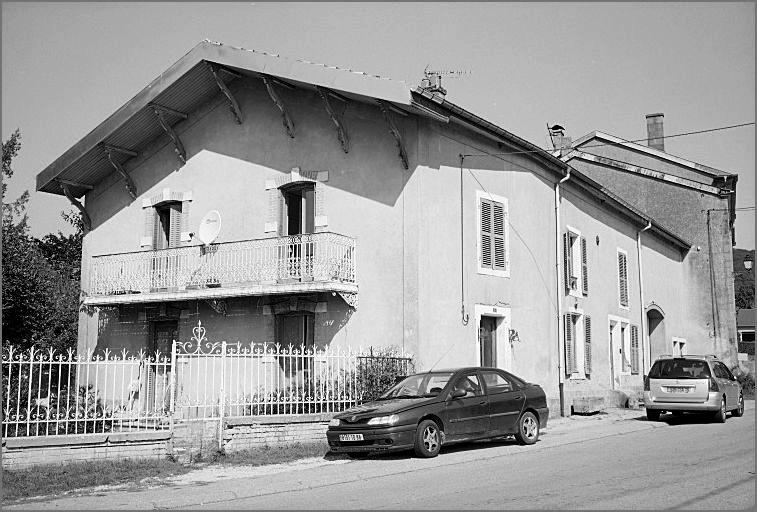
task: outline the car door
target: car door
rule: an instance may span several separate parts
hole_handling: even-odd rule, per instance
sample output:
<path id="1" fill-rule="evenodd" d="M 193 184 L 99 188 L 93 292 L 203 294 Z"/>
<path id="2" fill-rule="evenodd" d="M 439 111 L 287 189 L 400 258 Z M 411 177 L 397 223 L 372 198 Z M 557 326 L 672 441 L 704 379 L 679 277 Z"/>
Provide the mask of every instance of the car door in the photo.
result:
<path id="1" fill-rule="evenodd" d="M 503 372 L 492 370 L 482 370 L 481 374 L 484 382 L 489 402 L 490 424 L 491 431 L 502 433 L 510 433 L 515 431 L 515 426 L 525 402 L 525 394 L 521 388 Z"/>
<path id="2" fill-rule="evenodd" d="M 728 409 L 734 409 L 738 401 L 738 387 L 730 371 L 722 362 L 718 362 L 716 365 L 719 381 L 721 388 L 726 390 L 726 405 Z"/>
<path id="3" fill-rule="evenodd" d="M 449 436 L 453 438 L 457 437 L 461 438 L 472 437 L 486 433 L 490 429 L 489 418 L 489 404 L 477 372 L 468 372 L 457 377 L 449 391 L 448 400 L 444 403 L 449 427 L 448 432 Z M 454 398 L 453 394 L 455 390 L 462 390 L 466 392 L 465 396 Z"/>

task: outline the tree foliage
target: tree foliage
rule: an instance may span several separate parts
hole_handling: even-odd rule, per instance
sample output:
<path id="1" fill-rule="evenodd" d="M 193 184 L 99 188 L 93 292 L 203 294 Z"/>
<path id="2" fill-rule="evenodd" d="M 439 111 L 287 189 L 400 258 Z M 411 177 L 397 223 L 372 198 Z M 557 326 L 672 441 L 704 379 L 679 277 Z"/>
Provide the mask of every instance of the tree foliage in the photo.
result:
<path id="1" fill-rule="evenodd" d="M 13 175 L 12 161 L 21 148 L 21 134 L 17 129 L 3 145 L 2 190 L 3 218 L 2 223 L 2 342 L 22 347 L 36 346 L 63 349 L 76 347 L 80 288 L 80 261 L 83 232 L 78 214 L 64 213 L 63 217 L 76 228 L 76 233 L 67 236 L 60 232 L 46 235 L 40 240 L 30 235 L 26 210 L 29 194 L 27 190 L 15 200 L 6 202 L 7 182 Z"/>
<path id="2" fill-rule="evenodd" d="M 751 256 L 752 261 L 754 261 L 754 251 L 735 248 L 733 252 L 734 280 L 735 304 L 737 310 L 754 308 L 755 284 L 754 273 L 755 269 L 745 269 L 744 261 L 747 256 Z"/>

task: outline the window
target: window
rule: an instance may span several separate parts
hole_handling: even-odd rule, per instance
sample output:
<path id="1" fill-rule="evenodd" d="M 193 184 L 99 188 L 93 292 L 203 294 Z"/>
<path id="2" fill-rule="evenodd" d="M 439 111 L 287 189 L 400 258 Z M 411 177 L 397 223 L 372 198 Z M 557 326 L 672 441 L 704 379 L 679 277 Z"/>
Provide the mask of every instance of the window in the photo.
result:
<path id="1" fill-rule="evenodd" d="M 155 207 L 153 239 L 153 249 L 164 249 L 179 246 L 181 240 L 182 202 L 170 202 L 168 203 L 163 203 Z"/>
<path id="2" fill-rule="evenodd" d="M 673 355 L 677 357 L 683 356 L 687 354 L 686 345 L 686 340 L 681 338 L 675 338 L 675 336 L 672 340 Z"/>
<path id="3" fill-rule="evenodd" d="M 477 214 L 478 220 L 478 272 L 483 274 L 509 277 L 509 242 L 508 227 L 509 223 L 507 199 L 479 191 L 477 192 L 478 210 Z"/>
<path id="4" fill-rule="evenodd" d="M 494 394 L 512 391 L 515 387 L 509 380 L 497 372 L 492 371 L 482 371 L 482 376 L 489 394 Z"/>
<path id="5" fill-rule="evenodd" d="M 619 293 L 619 305 L 624 308 L 629 308 L 628 276 L 627 265 L 627 253 L 619 248 L 617 255 L 618 263 L 618 271 Z"/>
<path id="6" fill-rule="evenodd" d="M 302 185 L 294 185 L 283 188 L 281 190 L 286 207 L 283 211 L 284 217 L 282 224 L 286 231 L 282 234 L 289 235 L 293 235 L 309 233 L 313 233 L 315 225 L 315 190 L 313 182 Z"/>
<path id="7" fill-rule="evenodd" d="M 588 295 L 588 269 L 587 246 L 585 237 L 581 236 L 580 232 L 572 228 L 568 228 L 563 237 L 564 261 L 564 273 L 566 293 L 575 296 Z"/>
<path id="8" fill-rule="evenodd" d="M 566 375 L 578 378 L 583 378 L 590 375 L 592 370 L 591 337 L 591 317 L 580 312 L 572 312 L 564 315 L 565 341 L 565 369 Z"/>
<path id="9" fill-rule="evenodd" d="M 464 376 L 463 376 L 455 383 L 454 390 L 462 390 L 466 392 L 466 394 L 463 398 L 484 395 L 478 378 L 475 374 L 469 374 Z"/>

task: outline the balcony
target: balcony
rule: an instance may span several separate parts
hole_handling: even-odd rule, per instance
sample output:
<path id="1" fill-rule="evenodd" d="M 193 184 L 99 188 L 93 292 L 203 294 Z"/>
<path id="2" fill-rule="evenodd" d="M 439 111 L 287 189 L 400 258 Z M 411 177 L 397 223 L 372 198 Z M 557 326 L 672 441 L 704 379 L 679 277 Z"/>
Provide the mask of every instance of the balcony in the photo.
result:
<path id="1" fill-rule="evenodd" d="M 166 249 L 97 256 L 91 258 L 89 292 L 83 303 L 90 305 L 122 304 L 194 299 L 224 298 L 242 296 L 329 291 L 351 294 L 358 293 L 355 278 L 355 239 L 334 233 L 318 233 L 213 244 L 206 247 L 198 245 Z"/>

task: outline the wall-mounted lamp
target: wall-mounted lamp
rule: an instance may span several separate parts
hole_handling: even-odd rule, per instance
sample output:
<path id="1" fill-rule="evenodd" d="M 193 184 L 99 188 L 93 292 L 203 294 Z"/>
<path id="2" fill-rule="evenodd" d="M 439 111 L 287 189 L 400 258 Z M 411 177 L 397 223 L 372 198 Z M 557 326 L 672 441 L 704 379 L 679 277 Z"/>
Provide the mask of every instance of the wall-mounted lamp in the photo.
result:
<path id="1" fill-rule="evenodd" d="M 598 247 L 600 243 L 600 239 L 598 235 L 596 237 L 596 244 Z"/>
<path id="2" fill-rule="evenodd" d="M 750 272 L 753 267 L 753 256 L 749 252 L 744 258 L 743 263 L 746 270 Z"/>

